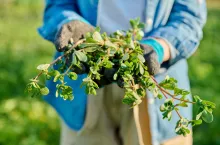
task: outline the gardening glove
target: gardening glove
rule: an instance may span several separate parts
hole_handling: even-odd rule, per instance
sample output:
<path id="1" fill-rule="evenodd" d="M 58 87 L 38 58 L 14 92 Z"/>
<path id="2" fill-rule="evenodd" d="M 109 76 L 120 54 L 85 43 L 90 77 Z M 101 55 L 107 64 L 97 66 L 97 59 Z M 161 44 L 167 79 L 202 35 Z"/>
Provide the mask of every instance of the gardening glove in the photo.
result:
<path id="1" fill-rule="evenodd" d="M 148 40 L 144 40 L 140 42 L 142 44 L 140 45 L 144 52 L 145 64 L 148 68 L 148 73 L 149 71 L 150 75 L 154 75 L 158 74 L 160 68 L 160 64 L 162 63 L 164 55 L 164 51 L 163 48 L 160 43 L 153 39 L 146 39 Z"/>
<path id="2" fill-rule="evenodd" d="M 109 82 L 113 82 L 117 83 L 117 85 L 121 88 L 123 88 L 124 84 L 124 79 L 123 81 L 122 77 L 118 77 L 117 80 L 115 80 L 113 79 L 114 75 L 118 70 L 118 68 L 108 68 L 110 69 L 105 68 L 104 72 L 104 76 Z"/>
<path id="3" fill-rule="evenodd" d="M 144 52 L 145 64 L 148 68 L 148 73 L 149 71 L 150 75 L 154 75 L 158 74 L 160 68 L 160 64 L 162 63 L 164 55 L 164 51 L 163 48 L 160 43 L 153 39 L 146 39 L 148 40 L 144 40 L 140 41 L 140 45 Z M 114 80 L 113 79 L 114 74 L 118 71 L 117 70 L 116 68 L 113 68 L 109 69 L 105 69 L 104 74 L 105 78 L 111 82 L 115 82 L 117 83 L 119 87 L 123 88 L 124 84 L 124 83 L 123 79 L 119 77 L 116 81 Z"/>
<path id="4" fill-rule="evenodd" d="M 114 74 L 118 71 L 117 70 L 116 68 L 105 68 L 98 73 L 103 74 L 103 77 L 102 75 L 100 80 L 95 80 L 96 82 L 99 86 L 99 87 L 103 87 L 103 86 L 111 84 L 113 82 L 115 82 L 115 80 L 113 80 L 113 78 Z"/>
<path id="5" fill-rule="evenodd" d="M 71 37 L 72 38 L 74 43 L 83 38 L 84 38 L 87 32 L 91 32 L 94 31 L 94 27 L 92 27 L 92 26 L 77 20 L 75 20 L 63 25 L 56 35 L 54 43 L 57 50 L 57 51 L 62 52 L 66 51 L 67 50 L 67 46 L 70 42 Z M 87 73 L 89 72 L 89 68 L 86 63 L 81 63 L 80 66 L 82 68 L 75 67 L 71 70 L 78 74 L 82 74 Z M 113 83 L 104 76 L 106 75 L 103 75 L 100 80 L 95 80 L 95 81 L 98 85 L 100 87 Z M 72 61 L 72 54 L 69 54 L 69 55 L 65 57 L 65 63 L 68 68 L 71 65 Z M 100 72 L 100 74 L 103 74 L 105 72 L 102 70 L 104 72 Z"/>
<path id="6" fill-rule="evenodd" d="M 70 42 L 70 39 L 72 39 L 74 43 L 85 37 L 86 33 L 94 31 L 94 27 L 93 27 L 90 25 L 80 21 L 76 20 L 72 21 L 63 25 L 57 33 L 55 37 L 55 39 L 54 43 L 57 50 L 57 51 L 62 52 L 67 51 L 67 46 Z M 79 68 L 75 68 L 74 71 L 75 72 L 78 74 L 82 74 L 87 72 L 85 71 L 88 71 L 87 67 L 85 64 L 81 63 L 81 69 Z M 65 63 L 68 68 L 71 65 L 72 61 L 72 54 L 70 54 L 65 57 Z"/>

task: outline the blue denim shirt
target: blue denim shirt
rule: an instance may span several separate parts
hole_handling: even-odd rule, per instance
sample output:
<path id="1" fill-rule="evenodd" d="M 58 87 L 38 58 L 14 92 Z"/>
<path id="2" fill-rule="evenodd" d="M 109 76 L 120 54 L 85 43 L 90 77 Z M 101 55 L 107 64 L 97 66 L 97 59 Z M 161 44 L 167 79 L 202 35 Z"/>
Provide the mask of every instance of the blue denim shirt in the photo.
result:
<path id="1" fill-rule="evenodd" d="M 145 33 L 145 37 L 155 37 L 164 39 L 170 45 L 172 58 L 167 65 L 162 65 L 160 74 L 155 77 L 158 81 L 162 80 L 167 74 L 177 79 L 180 87 L 186 89 L 190 89 L 187 71 L 187 63 L 185 59 L 191 56 L 197 48 L 202 37 L 202 29 L 206 21 L 206 4 L 205 0 L 145 0 L 145 7 L 144 22 L 147 24 L 144 31 Z M 100 9 L 99 0 L 46 0 L 46 5 L 44 13 L 44 25 L 38 29 L 41 36 L 49 41 L 53 42 L 56 33 L 63 24 L 73 20 L 79 20 L 95 26 L 97 25 L 97 19 Z M 55 88 L 56 84 L 50 81 L 47 82 L 49 89 L 51 90 L 48 96 L 45 96 L 45 100 L 52 105 L 70 128 L 77 131 L 81 129 L 84 123 L 87 100 L 87 96 L 84 91 L 84 88 L 79 87 L 83 78 L 87 75 L 80 75 L 77 81 L 71 81 L 65 78 L 69 85 L 70 85 L 74 88 L 74 93 L 75 99 L 72 101 L 65 101 L 60 98 L 55 98 Z M 174 115 L 174 119 L 170 122 L 161 119 L 162 117 L 160 111 L 158 110 L 161 100 L 154 100 L 152 94 L 148 94 L 150 102 L 149 107 L 151 126 L 152 139 L 154 144 L 157 144 L 162 141 L 171 137 L 175 136 L 174 130 L 175 126 L 175 122 L 178 118 Z M 192 116 L 191 107 L 184 110 L 180 110 L 185 117 L 191 118 Z M 55 57 L 59 57 L 60 53 L 56 53 Z"/>

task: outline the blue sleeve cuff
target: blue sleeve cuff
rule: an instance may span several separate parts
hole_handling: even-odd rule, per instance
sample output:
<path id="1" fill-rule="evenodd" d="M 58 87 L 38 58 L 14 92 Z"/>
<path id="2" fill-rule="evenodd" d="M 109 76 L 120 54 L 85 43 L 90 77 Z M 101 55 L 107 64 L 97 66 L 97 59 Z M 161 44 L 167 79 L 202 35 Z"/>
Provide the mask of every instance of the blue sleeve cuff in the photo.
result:
<path id="1" fill-rule="evenodd" d="M 144 39 L 146 40 L 141 40 L 140 43 L 143 44 L 148 45 L 152 47 L 156 53 L 158 57 L 158 62 L 161 64 L 163 62 L 164 54 L 164 50 L 161 44 L 154 39 Z"/>

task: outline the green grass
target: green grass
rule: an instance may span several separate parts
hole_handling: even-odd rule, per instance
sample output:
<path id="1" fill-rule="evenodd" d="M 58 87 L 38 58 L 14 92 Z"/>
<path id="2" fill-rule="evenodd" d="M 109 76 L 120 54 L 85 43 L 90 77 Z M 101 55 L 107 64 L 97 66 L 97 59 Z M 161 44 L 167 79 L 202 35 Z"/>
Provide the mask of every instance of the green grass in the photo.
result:
<path id="1" fill-rule="evenodd" d="M 219 36 L 220 28 L 220 9 L 214 8 L 209 9 L 208 20 L 206 25 L 204 29 L 204 37 L 198 50 L 194 55 L 194 56 L 189 59 L 189 72 L 191 83 L 192 88 L 192 92 L 199 95 L 205 99 L 212 101 L 216 103 L 217 107 L 214 113 L 215 118 L 213 123 L 209 124 L 204 124 L 200 127 L 196 127 L 194 131 L 194 143 L 200 145 L 220 145 L 220 128 L 219 124 L 220 120 L 220 77 L 220 55 L 219 51 L 220 45 L 220 34 Z M 220 7 L 220 1 L 219 4 Z"/>
<path id="2" fill-rule="evenodd" d="M 17 144 L 22 145 L 59 145 L 59 121 L 55 111 L 39 98 L 31 98 L 25 95 L 23 91 L 28 79 L 32 77 L 36 74 L 36 70 L 34 69 L 38 64 L 48 62 L 52 59 L 53 54 L 55 50 L 53 45 L 43 40 L 37 33 L 36 29 L 41 25 L 41 21 L 43 9 L 43 3 L 39 0 L 32 1 L 28 0 L 2 0 L 0 7 L 0 68 L 1 66 L 0 75 L 0 96 L 0 145 L 13 145 Z M 198 50 L 189 61 L 189 71 L 192 89 L 192 92 L 199 95 L 204 98 L 216 102 L 217 108 L 214 113 L 215 119 L 212 124 L 203 124 L 202 126 L 194 128 L 194 145 L 220 145 L 220 127 L 218 124 L 220 121 L 220 114 L 219 110 L 220 100 L 220 79 L 218 79 L 220 76 L 220 59 L 219 55 L 220 39 L 219 33 L 220 31 L 220 8 L 215 7 L 209 8 L 209 18 L 204 30 L 204 38 Z M 214 1 L 216 2 L 220 5 L 219 1 Z"/>
<path id="3" fill-rule="evenodd" d="M 20 0 L 18 1 L 6 1 L 0 4 L 0 50 L 0 64 L 1 68 L 0 73 L 0 95 L 1 93 L 0 102 L 0 145 L 47 145 L 51 144 L 55 145 L 59 143 L 59 121 L 55 111 L 39 98 L 31 98 L 25 95 L 24 92 L 25 85 L 36 73 L 35 67 L 40 63 L 49 62 L 52 58 L 54 51 L 53 45 L 43 40 L 38 34 L 36 30 L 40 25 L 43 9 L 43 3 L 40 1 L 32 1 Z"/>

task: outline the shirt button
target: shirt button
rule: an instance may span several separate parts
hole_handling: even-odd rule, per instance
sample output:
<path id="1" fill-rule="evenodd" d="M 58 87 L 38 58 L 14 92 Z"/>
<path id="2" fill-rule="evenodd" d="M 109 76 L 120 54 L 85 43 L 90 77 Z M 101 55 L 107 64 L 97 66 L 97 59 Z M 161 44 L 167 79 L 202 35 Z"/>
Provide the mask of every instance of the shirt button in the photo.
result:
<path id="1" fill-rule="evenodd" d="M 148 18 L 146 22 L 147 24 L 148 25 L 152 25 L 153 23 L 153 21 L 150 17 L 149 20 Z"/>
<path id="2" fill-rule="evenodd" d="M 199 4 L 202 4 L 203 2 L 203 0 L 197 0 Z"/>
<path id="3" fill-rule="evenodd" d="M 154 98 L 149 98 L 148 101 L 149 104 L 154 104 Z"/>

